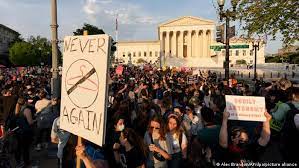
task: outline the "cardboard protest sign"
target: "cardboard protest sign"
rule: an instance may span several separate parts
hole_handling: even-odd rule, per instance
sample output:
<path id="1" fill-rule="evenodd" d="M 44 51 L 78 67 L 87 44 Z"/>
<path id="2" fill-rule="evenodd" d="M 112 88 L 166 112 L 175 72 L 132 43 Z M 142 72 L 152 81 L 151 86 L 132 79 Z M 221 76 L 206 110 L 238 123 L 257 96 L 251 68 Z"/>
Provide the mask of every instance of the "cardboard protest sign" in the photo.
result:
<path id="1" fill-rule="evenodd" d="M 62 99 L 61 103 L 60 124 L 61 128 L 72 133 L 90 141 L 100 146 L 104 144 L 105 136 L 107 97 L 108 97 L 107 93 L 108 67 L 108 60 L 110 53 L 109 53 L 111 45 L 111 38 L 107 35 L 92 35 L 88 36 L 67 36 L 64 40 L 64 57 L 62 75 L 62 82 L 61 91 Z"/>
<path id="2" fill-rule="evenodd" d="M 188 76 L 187 79 L 187 84 L 191 84 L 198 83 L 198 75 L 191 75 L 193 76 Z"/>
<path id="3" fill-rule="evenodd" d="M 116 69 L 116 74 L 121 75 L 122 75 L 123 71 L 123 69 L 124 69 L 122 65 L 119 65 Z"/>
<path id="4" fill-rule="evenodd" d="M 225 96 L 226 100 L 226 109 L 230 114 L 229 120 L 236 120 L 255 121 L 266 121 L 266 117 L 264 116 L 265 108 L 266 110 L 265 103 L 265 98 L 263 97 L 245 96 L 241 96 L 227 95 Z"/>

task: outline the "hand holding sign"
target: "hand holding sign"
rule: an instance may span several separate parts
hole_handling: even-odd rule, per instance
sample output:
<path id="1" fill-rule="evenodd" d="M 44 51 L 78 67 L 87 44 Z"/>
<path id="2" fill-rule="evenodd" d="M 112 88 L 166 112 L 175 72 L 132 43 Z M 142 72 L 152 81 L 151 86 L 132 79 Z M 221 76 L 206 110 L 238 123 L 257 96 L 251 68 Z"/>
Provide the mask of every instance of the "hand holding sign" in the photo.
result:
<path id="1" fill-rule="evenodd" d="M 223 113 L 223 120 L 226 120 L 227 121 L 230 115 L 230 113 L 226 111 L 226 108 Z"/>
<path id="2" fill-rule="evenodd" d="M 265 107 L 265 99 L 264 97 L 244 96 L 239 96 L 227 95 L 225 96 L 226 100 L 226 109 L 230 114 L 231 115 L 227 118 L 230 120 L 236 120 L 255 121 L 262 121 L 262 122 L 266 121 L 266 117 L 264 114 L 266 108 Z"/>
<path id="3" fill-rule="evenodd" d="M 266 118 L 266 122 L 269 122 L 272 118 L 272 116 L 267 112 L 264 113 L 264 114 Z"/>

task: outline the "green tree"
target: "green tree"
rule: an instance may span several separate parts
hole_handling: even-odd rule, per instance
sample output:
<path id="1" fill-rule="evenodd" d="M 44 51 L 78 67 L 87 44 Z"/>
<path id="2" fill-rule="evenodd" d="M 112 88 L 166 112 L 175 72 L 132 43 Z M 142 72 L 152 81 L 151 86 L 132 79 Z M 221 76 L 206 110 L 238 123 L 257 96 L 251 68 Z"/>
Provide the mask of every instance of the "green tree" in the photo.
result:
<path id="1" fill-rule="evenodd" d="M 85 23 L 84 23 L 83 27 L 78 29 L 77 28 L 75 32 L 72 33 L 76 36 L 77 35 L 83 35 L 84 30 L 87 30 L 88 31 L 88 35 L 94 35 L 101 34 L 105 34 L 104 30 L 97 27 L 96 26 Z M 112 38 L 112 43 L 110 56 L 113 61 L 114 59 L 114 54 L 117 49 L 116 46 L 117 41 L 116 43 Z"/>
<path id="2" fill-rule="evenodd" d="M 76 29 L 76 31 L 72 33 L 75 35 L 83 35 L 84 30 L 87 30 L 88 31 L 88 35 L 104 34 L 106 33 L 101 29 L 98 28 L 98 27 L 85 23 L 84 22 L 84 26 L 82 28 Z"/>
<path id="3" fill-rule="evenodd" d="M 27 41 L 31 44 L 33 45 L 33 49 L 34 49 L 36 54 L 37 54 L 36 58 L 38 58 L 38 62 L 41 63 L 41 62 L 45 63 L 49 63 L 50 65 L 51 51 L 52 47 L 51 46 L 51 42 L 46 38 L 39 36 L 35 37 L 31 35 Z"/>
<path id="4" fill-rule="evenodd" d="M 34 51 L 34 46 L 31 44 L 27 42 L 15 42 L 11 47 L 9 50 L 9 59 L 14 65 L 21 66 L 28 66 L 37 65 L 38 63 L 38 59 L 36 58 L 37 54 L 35 49 Z"/>
<path id="5" fill-rule="evenodd" d="M 299 37 L 299 0 L 240 0 L 239 6 L 237 10 L 238 16 L 243 26 L 244 30 L 246 30 L 249 37 L 253 35 L 272 35 L 273 39 L 275 39 L 277 34 L 281 33 L 283 38 L 282 40 L 285 45 L 289 45 L 294 43 L 294 42 L 298 41 Z"/>

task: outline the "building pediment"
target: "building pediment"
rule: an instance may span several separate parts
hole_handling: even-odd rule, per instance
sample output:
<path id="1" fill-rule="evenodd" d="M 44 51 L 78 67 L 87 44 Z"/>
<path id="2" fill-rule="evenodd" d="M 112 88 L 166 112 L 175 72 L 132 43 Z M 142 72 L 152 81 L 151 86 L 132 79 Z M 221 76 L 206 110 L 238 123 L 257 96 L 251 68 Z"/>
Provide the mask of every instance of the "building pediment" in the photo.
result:
<path id="1" fill-rule="evenodd" d="M 176 19 L 168 21 L 159 25 L 159 27 L 165 27 L 182 26 L 186 26 L 203 25 L 213 25 L 215 24 L 214 21 L 200 18 L 198 17 L 189 16 L 186 16 Z"/>

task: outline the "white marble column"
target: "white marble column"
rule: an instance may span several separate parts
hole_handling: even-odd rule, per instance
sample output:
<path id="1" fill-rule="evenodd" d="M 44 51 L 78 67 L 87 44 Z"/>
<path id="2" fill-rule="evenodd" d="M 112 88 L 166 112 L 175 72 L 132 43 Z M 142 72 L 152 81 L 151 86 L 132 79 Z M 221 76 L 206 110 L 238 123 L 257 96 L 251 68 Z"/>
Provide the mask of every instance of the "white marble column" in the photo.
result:
<path id="1" fill-rule="evenodd" d="M 195 31 L 196 37 L 195 35 L 196 39 L 196 55 L 194 56 L 199 57 L 200 57 L 200 41 L 199 34 L 199 30 L 197 30 Z"/>
<path id="2" fill-rule="evenodd" d="M 207 39 L 206 34 L 207 30 L 203 30 L 202 36 L 203 44 L 203 48 L 202 46 L 203 52 L 203 57 L 207 57 Z"/>
<path id="3" fill-rule="evenodd" d="M 199 39 L 200 43 L 199 46 L 200 44 L 200 57 L 203 57 L 203 30 L 200 30 L 199 34 L 200 32 L 199 37 L 200 41 Z"/>
<path id="4" fill-rule="evenodd" d="M 169 56 L 170 48 L 170 42 L 169 44 L 170 40 L 170 39 L 169 35 L 170 37 L 170 32 L 166 32 L 165 46 L 165 56 L 168 57 Z"/>
<path id="5" fill-rule="evenodd" d="M 163 34 L 163 32 L 160 32 L 160 49 L 162 54 L 165 49 L 165 42 Z M 142 57 L 143 55 L 145 53 L 142 53 Z M 162 55 L 161 53 L 160 55 Z"/>
<path id="6" fill-rule="evenodd" d="M 179 58 L 183 58 L 183 53 L 184 39 L 184 31 L 180 31 L 179 40 L 180 42 L 178 46 L 179 50 L 178 54 Z"/>
<path id="7" fill-rule="evenodd" d="M 173 41 L 172 45 L 173 43 L 172 47 L 173 45 L 172 51 L 172 55 L 176 57 L 178 57 L 177 52 L 177 33 L 175 30 L 173 33 Z"/>
<path id="8" fill-rule="evenodd" d="M 196 55 L 196 50 L 195 52 L 196 48 L 196 35 L 194 31 L 192 29 L 191 34 L 191 41 L 192 39 L 191 45 L 192 43 L 191 47 L 192 53 L 192 57 L 195 57 Z"/>
<path id="9" fill-rule="evenodd" d="M 210 57 L 210 52 L 211 38 L 211 30 L 207 30 L 207 34 L 208 32 L 207 37 L 207 57 Z"/>
<path id="10" fill-rule="evenodd" d="M 192 30 L 188 30 L 188 34 L 187 47 L 187 55 L 188 59 L 190 57 L 192 57 L 192 41 L 191 36 L 192 38 L 191 34 L 192 36 Z"/>

